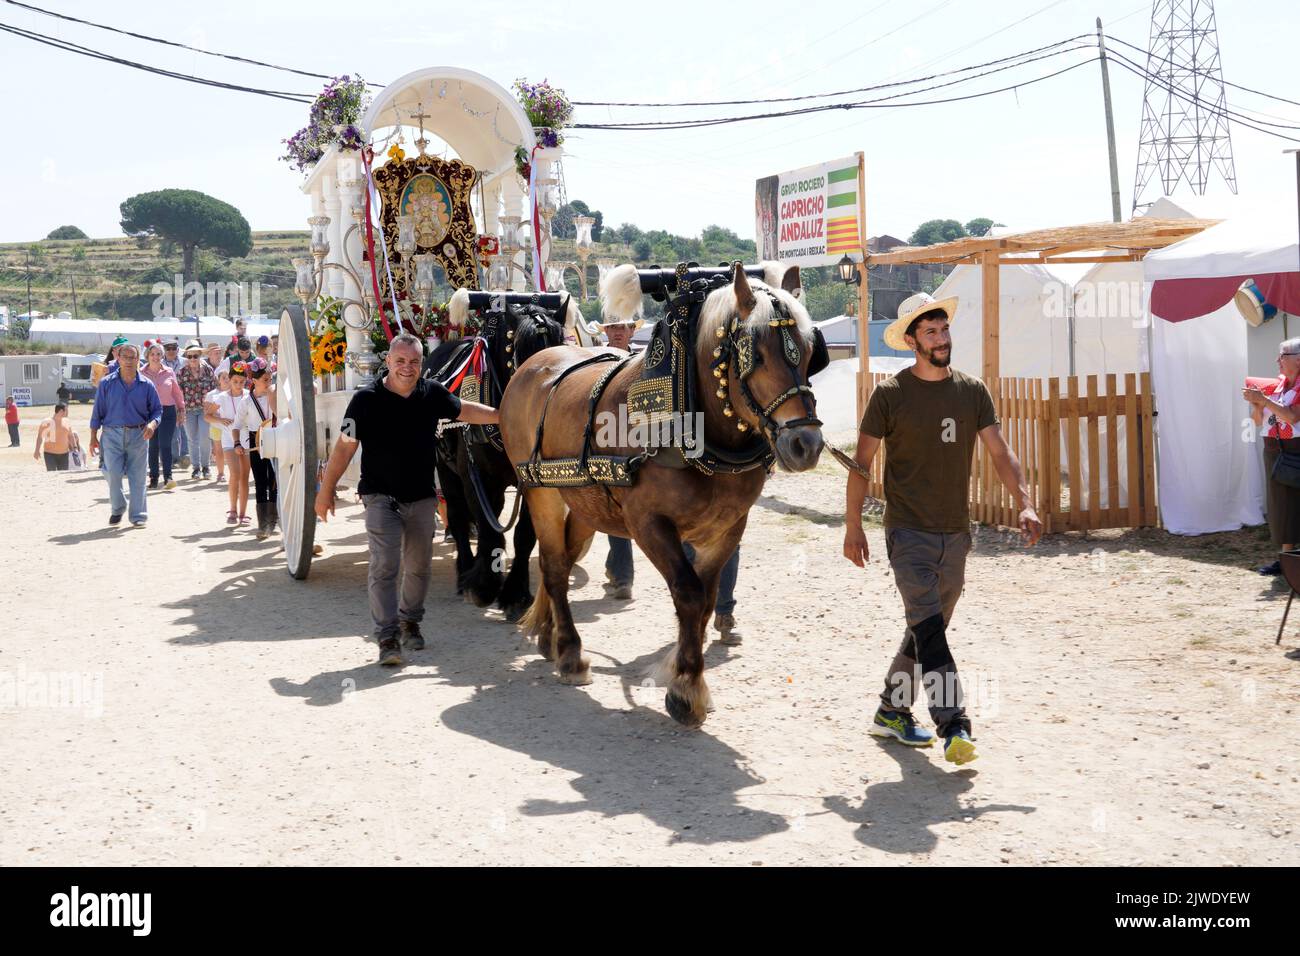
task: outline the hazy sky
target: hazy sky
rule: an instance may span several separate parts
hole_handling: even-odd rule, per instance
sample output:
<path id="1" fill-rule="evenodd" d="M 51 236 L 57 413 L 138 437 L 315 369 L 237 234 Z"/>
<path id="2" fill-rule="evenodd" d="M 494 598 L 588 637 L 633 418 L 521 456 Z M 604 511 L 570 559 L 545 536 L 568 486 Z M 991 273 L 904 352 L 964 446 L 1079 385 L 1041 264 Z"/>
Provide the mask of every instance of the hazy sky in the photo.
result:
<path id="1" fill-rule="evenodd" d="M 329 74 L 352 72 L 383 82 L 425 66 L 452 65 L 479 71 L 507 87 L 515 77 L 548 78 L 578 100 L 677 100 L 799 95 L 909 78 L 993 59 L 1093 30 L 1098 15 L 1111 33 L 1146 48 L 1150 4 L 1135 0 L 941 0 L 716 4 L 666 2 L 654 4 L 481 2 L 473 4 L 296 2 L 86 2 L 34 0 L 39 6 L 202 47 Z M 714 222 L 752 238 L 755 178 L 865 150 L 868 170 L 868 233 L 906 234 L 925 218 L 990 216 L 1019 229 L 1109 219 L 1110 204 L 1099 71 L 1093 64 L 1029 88 L 963 103 L 778 119 L 681 132 L 573 131 L 566 144 L 567 192 L 620 221 L 692 235 Z M 198 188 L 238 206 L 256 230 L 304 228 L 308 202 L 297 189 L 302 177 L 279 160 L 281 140 L 306 123 L 306 105 L 188 84 L 81 57 L 0 32 L 0 80 L 8 132 L 1 160 L 0 242 L 35 239 L 68 222 L 95 236 L 120 235 L 118 204 L 133 193 L 167 187 Z M 1217 13 L 1225 79 L 1298 100 L 1293 68 L 1300 21 L 1294 0 L 1220 0 Z M 181 51 L 60 21 L 0 2 L 0 21 L 172 70 L 272 89 L 316 93 L 320 81 Z M 1289 204 L 1295 202 L 1295 158 L 1281 154 L 1290 143 L 1233 126 L 1233 147 L 1242 195 Z M 1131 202 L 1142 96 L 1139 78 L 1111 67 L 1124 212 Z M 579 109 L 579 121 L 718 115 L 717 107 L 692 110 Z M 952 90 L 954 95 L 1046 73 L 1088 55 L 1082 51 Z M 1230 102 L 1300 126 L 1300 108 L 1230 90 Z"/>

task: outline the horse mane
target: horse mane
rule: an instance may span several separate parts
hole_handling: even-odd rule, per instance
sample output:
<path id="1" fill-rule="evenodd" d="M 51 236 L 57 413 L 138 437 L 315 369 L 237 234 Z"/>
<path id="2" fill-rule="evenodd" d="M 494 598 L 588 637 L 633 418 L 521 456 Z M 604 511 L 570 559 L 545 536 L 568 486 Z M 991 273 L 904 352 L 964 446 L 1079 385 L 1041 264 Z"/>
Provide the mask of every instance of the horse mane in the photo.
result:
<path id="1" fill-rule="evenodd" d="M 470 291 L 463 288 L 457 290 L 451 298 L 448 305 L 449 321 L 453 324 L 463 328 L 468 320 Z M 566 333 L 572 332 L 577 322 L 581 321 L 581 313 L 578 304 L 570 295 L 566 300 L 566 309 L 562 321 L 563 328 Z M 509 290 L 490 290 L 494 292 Z"/>
<path id="2" fill-rule="evenodd" d="M 805 306 L 790 293 L 755 279 L 749 279 L 749 284 L 755 295 L 756 305 L 743 325 L 747 330 L 762 335 L 768 328 L 768 323 L 777 315 L 773 298 L 781 302 L 790 316 L 796 320 L 796 328 L 806 343 L 812 343 L 814 335 L 812 320 Z M 717 329 L 726 329 L 737 310 L 737 302 L 733 284 L 729 283 L 710 292 L 703 305 L 696 334 L 697 361 L 707 365 L 718 342 Z"/>
<path id="3" fill-rule="evenodd" d="M 563 344 L 566 323 L 564 319 L 554 317 L 545 310 L 539 308 L 514 306 L 519 309 L 512 353 L 516 366 L 542 349 Z"/>

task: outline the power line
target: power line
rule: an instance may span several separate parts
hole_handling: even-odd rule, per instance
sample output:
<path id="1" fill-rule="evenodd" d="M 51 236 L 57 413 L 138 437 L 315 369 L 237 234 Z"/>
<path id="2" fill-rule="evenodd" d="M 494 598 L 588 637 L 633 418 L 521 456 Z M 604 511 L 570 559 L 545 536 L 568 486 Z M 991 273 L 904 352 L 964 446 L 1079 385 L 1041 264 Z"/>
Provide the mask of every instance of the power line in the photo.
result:
<path id="1" fill-rule="evenodd" d="M 659 102 L 623 102 L 573 101 L 575 106 L 630 107 L 661 108 L 707 106 L 744 105 L 791 102 L 804 100 L 829 98 L 921 83 L 998 64 L 1028 56 L 1088 37 L 1088 34 L 1082 34 L 1040 47 L 981 63 L 910 80 L 906 80 L 832 92 L 773 98 L 711 101 Z"/>
<path id="2" fill-rule="evenodd" d="M 315 99 L 311 95 L 261 89 L 189 75 L 121 58 L 90 48 L 0 22 L 0 30 L 39 43 L 69 52 L 171 78 L 213 87 L 262 95 L 306 104 L 310 104 Z"/>
<path id="3" fill-rule="evenodd" d="M 889 102 L 904 96 L 909 96 L 952 85 L 952 82 L 920 90 L 910 91 L 872 100 L 804 107 L 792 110 L 730 117 L 724 117 L 695 120 L 667 120 L 617 124 L 574 124 L 572 128 L 639 131 L 678 130 L 723 125 L 754 120 L 793 116 L 837 110 L 874 109 L 943 104 L 971 100 L 1034 85 L 1097 61 L 1100 57 L 1095 56 L 1045 75 L 996 89 L 960 96 L 928 100 L 915 100 L 904 102 Z M 986 73 L 953 82 L 965 82 L 978 78 Z"/>
<path id="4" fill-rule="evenodd" d="M 146 41 L 182 49 L 210 56 L 294 74 L 306 77 L 329 80 L 333 77 L 236 55 L 206 50 L 176 41 L 127 30 L 57 12 L 14 0 L 5 0 L 8 4 L 50 17 L 80 24 Z M 366 83 L 369 86 L 382 88 L 386 84 Z"/>
<path id="5" fill-rule="evenodd" d="M 1121 53 L 1112 50 L 1108 55 L 1124 68 L 1138 77 L 1152 82 L 1162 90 L 1184 101 L 1201 107 L 1215 115 L 1220 115 L 1246 128 L 1292 142 L 1300 142 L 1300 139 L 1257 126 L 1240 114 L 1225 107 L 1221 109 L 1214 103 L 1194 95 L 1190 97 L 1183 91 L 1168 84 L 1165 77 L 1155 74 L 1136 64 Z M 1291 129 L 1300 129 L 1296 126 L 1270 123 L 1270 125 Z"/>
<path id="6" fill-rule="evenodd" d="M 1286 103 L 1291 105 L 1300 106 L 1300 102 L 1271 94 L 1229 81 L 1223 80 L 1224 85 L 1228 86 L 1271 99 Z M 1128 47 L 1143 55 L 1164 63 L 1171 63 L 1169 59 L 1157 56 L 1154 52 L 1145 50 L 1133 44 L 1106 33 L 1106 38 Z"/>

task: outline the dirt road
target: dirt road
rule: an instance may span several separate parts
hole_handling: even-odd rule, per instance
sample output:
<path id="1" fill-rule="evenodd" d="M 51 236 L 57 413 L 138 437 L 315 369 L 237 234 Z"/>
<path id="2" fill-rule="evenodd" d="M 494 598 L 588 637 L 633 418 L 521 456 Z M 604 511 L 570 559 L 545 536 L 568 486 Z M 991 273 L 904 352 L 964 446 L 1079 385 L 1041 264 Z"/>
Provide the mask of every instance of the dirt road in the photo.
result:
<path id="1" fill-rule="evenodd" d="M 996 532 L 980 531 L 950 638 L 972 706 L 980 760 L 958 771 L 932 752 L 879 743 L 865 734 L 882 677 L 904 629 L 878 523 L 868 529 L 873 561 L 861 572 L 841 558 L 843 472 L 827 457 L 814 474 L 773 478 L 753 513 L 743 546 L 737 614 L 747 638 L 742 648 L 709 647 L 707 675 L 717 708 L 700 732 L 683 732 L 663 712 L 663 691 L 641 683 L 675 629 L 665 585 L 640 555 L 634 602 L 605 600 L 601 587 L 605 540 L 598 538 L 575 580 L 574 612 L 594 667 L 590 687 L 563 687 L 510 625 L 453 597 L 451 548 L 438 546 L 426 628 L 430 646 L 398 673 L 375 667 L 365 602 L 366 552 L 359 505 L 348 502 L 321 533 L 326 549 L 306 583 L 289 580 L 274 546 L 224 526 L 225 491 L 197 481 L 151 495 L 148 529 L 109 529 L 106 488 L 97 472 L 47 475 L 30 457 L 38 414 L 25 411 L 22 450 L 0 449 L 5 507 L 0 583 L 0 864 L 496 863 L 971 864 L 1300 864 L 1300 762 L 1295 745 L 1300 677 L 1300 609 L 1280 649 L 1272 645 L 1286 590 L 1248 570 L 1268 552 L 1258 530 L 1183 540 L 1152 531 L 1100 537 L 1052 536 L 1031 552 Z"/>

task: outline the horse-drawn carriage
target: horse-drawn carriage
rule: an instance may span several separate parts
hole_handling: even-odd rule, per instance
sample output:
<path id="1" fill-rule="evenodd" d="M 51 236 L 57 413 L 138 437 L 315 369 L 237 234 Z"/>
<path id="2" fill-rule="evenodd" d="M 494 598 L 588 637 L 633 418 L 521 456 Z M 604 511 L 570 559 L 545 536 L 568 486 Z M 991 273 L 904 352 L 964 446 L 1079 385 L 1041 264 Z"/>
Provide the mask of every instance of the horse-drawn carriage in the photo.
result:
<path id="1" fill-rule="evenodd" d="M 411 119 L 420 122 L 419 155 L 407 160 L 399 148 L 377 169 L 366 150 L 357 158 L 329 152 L 303 188 L 313 196 L 312 260 L 297 260 L 301 306 L 282 315 L 278 378 L 280 423 L 266 432 L 262 447 L 279 462 L 281 516 L 287 565 L 294 578 L 306 577 L 313 552 L 317 469 L 338 434 L 351 390 L 371 382 L 380 363 L 367 334 L 376 316 L 389 332 L 380 302 L 420 332 L 418 298 L 428 310 L 435 266 L 458 288 L 449 305 L 450 331 L 425 360 L 427 373 L 463 395 L 501 408 L 500 430 L 455 430 L 437 466 L 457 547 L 458 586 L 480 606 L 494 602 L 531 634 L 566 683 L 586 683 L 589 669 L 567 603 L 569 573 L 597 531 L 633 538 L 669 582 L 679 622 L 677 644 L 663 664 L 667 711 L 682 724 L 699 725 L 710 703 L 703 679 L 702 641 L 722 566 L 737 547 L 748 513 L 774 463 L 795 471 L 814 467 L 824 446 L 809 378 L 828 359 L 800 298 L 798 271 L 771 264 L 704 269 L 686 262 L 673 269 L 617 267 L 601 283 L 605 315 L 627 320 L 640 312 L 645 293 L 666 303 L 647 350 L 633 355 L 598 348 L 570 295 L 529 291 L 514 217 L 501 215 L 524 199 L 514 171 L 514 136 L 531 150 L 533 133 L 516 104 L 494 84 L 473 74 L 444 70 L 413 74 L 383 92 L 363 119 L 364 130 L 382 148 L 381 132 Z M 344 390 L 313 375 L 309 344 L 312 322 L 331 309 L 345 326 L 349 358 Z M 462 158 L 448 161 L 425 153 L 428 98 L 443 101 L 447 122 L 492 117 L 491 123 L 440 133 Z M 544 269 L 549 239 L 534 216 L 534 276 Z M 488 238 L 500 233 L 499 253 L 489 262 L 479 262 L 479 224 Z M 540 542 L 541 586 L 530 594 L 527 557 Z M 505 575 L 498 560 L 513 522 L 515 561 Z M 514 484 L 517 521 L 500 522 L 507 487 Z M 532 186 L 538 182 L 538 165 L 558 158 L 533 149 Z M 476 310 L 481 324 L 472 337 L 458 336 Z M 641 430 L 599 427 L 602 415 Z M 478 551 L 470 551 L 469 520 L 478 530 Z M 497 105 L 468 98 L 470 85 Z M 354 221 L 346 230 L 337 219 L 342 207 Z M 652 440 L 646 426 L 671 426 Z"/>
<path id="2" fill-rule="evenodd" d="M 288 570 L 297 580 L 307 577 L 313 553 L 315 520 L 313 508 L 319 466 L 328 456 L 352 392 L 374 380 L 382 362 L 371 339 L 377 325 L 393 332 L 392 315 L 429 340 L 455 338 L 466 332 L 452 324 L 435 330 L 431 321 L 435 288 L 517 290 L 537 289 L 536 277 L 544 275 L 550 250 L 549 219 L 559 204 L 559 147 L 541 148 L 526 114 L 512 95 L 488 78 L 464 69 L 439 67 L 412 72 L 378 94 L 357 124 L 369 146 L 359 150 L 330 145 L 301 186 L 311 201 L 311 257 L 295 260 L 295 289 L 302 304 L 282 313 L 277 389 L 280 396 L 278 426 L 266 430 L 266 451 L 278 461 L 282 536 Z M 345 368 L 321 375 L 313 368 L 312 337 L 329 321 L 340 327 L 346 340 Z M 570 332 L 586 345 L 593 334 L 573 307 Z M 518 175 L 516 153 L 522 148 L 533 173 L 527 183 Z M 355 485 L 357 464 L 347 478 Z"/>

